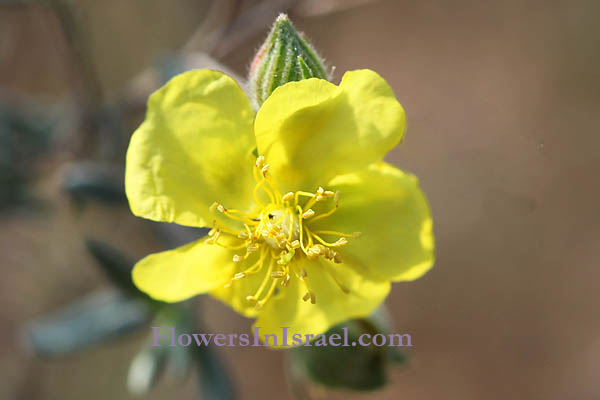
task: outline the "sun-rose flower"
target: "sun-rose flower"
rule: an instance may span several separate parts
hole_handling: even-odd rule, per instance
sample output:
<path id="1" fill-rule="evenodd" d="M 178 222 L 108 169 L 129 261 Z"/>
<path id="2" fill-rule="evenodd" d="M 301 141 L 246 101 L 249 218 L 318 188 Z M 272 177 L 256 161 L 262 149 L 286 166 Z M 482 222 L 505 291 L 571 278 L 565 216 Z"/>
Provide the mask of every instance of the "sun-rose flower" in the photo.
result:
<path id="1" fill-rule="evenodd" d="M 247 97 L 233 79 L 215 70 L 195 70 L 176 76 L 149 98 L 146 119 L 132 136 L 126 160 L 126 191 L 133 214 L 144 218 L 188 226 L 211 228 L 207 236 L 185 246 L 147 256 L 135 265 L 132 278 L 137 287 L 159 301 L 178 302 L 207 292 L 247 317 L 254 317 L 263 334 L 281 334 L 281 327 L 290 327 L 288 334 L 318 334 L 347 319 L 368 316 L 386 299 L 392 281 L 411 281 L 423 275 L 433 265 L 434 245 L 429 207 L 416 178 L 381 160 L 403 137 L 406 116 L 388 84 L 372 70 L 347 71 L 339 85 L 315 78 L 287 83 L 275 89 L 255 114 Z"/>

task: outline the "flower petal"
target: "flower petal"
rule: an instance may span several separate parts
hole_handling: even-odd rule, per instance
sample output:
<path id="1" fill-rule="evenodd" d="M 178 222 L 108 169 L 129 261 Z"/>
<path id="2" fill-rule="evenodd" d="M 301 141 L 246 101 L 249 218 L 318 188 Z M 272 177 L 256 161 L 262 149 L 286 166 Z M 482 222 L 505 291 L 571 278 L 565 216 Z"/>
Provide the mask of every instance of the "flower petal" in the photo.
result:
<path id="1" fill-rule="evenodd" d="M 307 291 L 305 285 L 297 279 L 291 279 L 289 287 L 281 289 L 280 294 L 269 301 L 261 311 L 255 325 L 260 328 L 259 333 L 277 335 L 279 345 L 283 344 L 281 327 L 288 327 L 288 342 L 293 334 L 308 335 L 315 335 L 323 333 L 332 326 L 349 319 L 364 317 L 371 314 L 385 299 L 390 289 L 390 282 L 381 280 L 370 280 L 350 267 L 321 260 L 313 261 L 301 258 L 299 267 L 305 269 L 307 273 L 307 279 L 316 297 L 316 303 L 306 302 L 301 299 Z M 349 293 L 344 293 L 338 286 L 330 274 L 349 289 Z"/>
<path id="2" fill-rule="evenodd" d="M 288 83 L 276 89 L 258 111 L 255 122 L 255 131 L 258 150 L 271 166 L 271 175 L 284 190 L 313 190 L 335 176 L 364 168 L 369 164 L 379 160 L 402 139 L 405 126 L 405 115 L 402 106 L 398 103 L 390 86 L 375 72 L 368 70 L 347 71 L 339 86 L 317 78 Z"/>
<path id="3" fill-rule="evenodd" d="M 203 244 L 203 238 L 195 242 L 170 250 L 149 255 L 138 262 L 132 272 L 132 277 L 135 284 L 139 289 L 155 299 L 167 302 L 178 302 L 211 290 L 218 286 L 225 284 L 231 277 L 234 266 L 232 259 L 233 252 L 217 245 Z"/>
<path id="4" fill-rule="evenodd" d="M 360 172 L 335 177 L 328 185 L 328 189 L 340 192 L 339 208 L 334 214 L 315 222 L 311 230 L 329 230 L 349 233 L 362 232 L 359 238 L 350 238 L 348 244 L 338 249 L 345 263 L 352 263 L 367 272 L 395 281 L 410 281 L 418 278 L 430 269 L 434 260 L 434 240 L 432 230 L 432 221 L 428 204 L 418 185 L 417 178 L 384 162 L 377 162 Z M 323 238 L 335 240 L 335 235 L 324 235 Z"/>
<path id="5" fill-rule="evenodd" d="M 220 72 L 209 70 L 197 70 L 184 73 L 175 77 L 149 98 L 146 119 L 133 135 L 127 152 L 125 182 L 127 195 L 132 212 L 138 216 L 158 221 L 171 222 L 192 226 L 208 226 L 214 218 L 207 208 L 215 201 L 219 201 L 228 207 L 245 208 L 251 203 L 249 197 L 253 186 L 251 153 L 255 145 L 252 131 L 253 113 L 248 99 L 233 79 Z"/>

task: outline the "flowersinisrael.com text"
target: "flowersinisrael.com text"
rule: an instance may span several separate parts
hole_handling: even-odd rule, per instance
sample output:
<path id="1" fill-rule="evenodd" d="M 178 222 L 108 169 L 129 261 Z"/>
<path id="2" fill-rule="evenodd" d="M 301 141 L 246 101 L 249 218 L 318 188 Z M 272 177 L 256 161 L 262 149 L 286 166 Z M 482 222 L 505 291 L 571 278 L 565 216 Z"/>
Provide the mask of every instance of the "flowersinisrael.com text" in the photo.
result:
<path id="1" fill-rule="evenodd" d="M 410 334 L 384 334 L 380 333 L 371 335 L 367 333 L 361 335 L 355 340 L 350 340 L 347 327 L 342 328 L 342 334 L 335 333 L 327 335 L 323 334 L 315 335 L 310 334 L 304 335 L 297 333 L 289 335 L 290 327 L 281 327 L 281 338 L 274 334 L 261 334 L 258 326 L 253 327 L 252 335 L 248 334 L 234 334 L 191 333 L 179 332 L 173 327 L 156 326 L 153 329 L 153 341 L 152 346 L 156 347 L 163 346 L 173 347 L 178 346 L 208 346 L 212 344 L 221 347 L 245 347 L 249 346 L 258 347 L 269 346 L 273 347 L 314 346 L 352 347 L 359 346 L 369 346 L 412 347 L 412 342 Z"/>

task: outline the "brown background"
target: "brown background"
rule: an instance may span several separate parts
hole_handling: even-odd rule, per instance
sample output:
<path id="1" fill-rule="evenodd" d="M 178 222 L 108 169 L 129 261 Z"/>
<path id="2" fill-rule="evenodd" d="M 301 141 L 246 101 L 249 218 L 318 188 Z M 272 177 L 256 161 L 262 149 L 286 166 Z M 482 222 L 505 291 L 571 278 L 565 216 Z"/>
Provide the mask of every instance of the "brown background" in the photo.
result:
<path id="1" fill-rule="evenodd" d="M 336 69 L 336 80 L 348 69 L 367 67 L 387 78 L 407 112 L 408 130 L 404 143 L 387 156 L 391 162 L 418 175 L 432 206 L 437 247 L 436 268 L 415 283 L 396 284 L 387 303 L 394 318 L 396 330 L 412 334 L 414 346 L 410 365 L 393 371 L 389 387 L 363 397 L 377 399 L 595 399 L 600 397 L 600 326 L 598 302 L 600 234 L 598 181 L 600 145 L 600 3 L 596 1 L 379 1 L 326 13 L 313 12 L 306 4 L 290 15 Z M 93 235 L 117 244 L 128 243 L 129 252 L 138 258 L 162 246 L 127 211 L 98 205 L 77 216 L 57 187 L 62 167 L 74 154 L 58 151 L 42 171 L 36 190 L 53 201 L 53 213 L 40 218 L 23 211 L 0 219 L 0 399 L 126 399 L 125 378 L 129 361 L 142 343 L 145 332 L 126 337 L 112 344 L 55 361 L 39 361 L 17 347 L 16 332 L 23 322 L 108 283 L 94 267 L 81 242 L 81 234 Z M 78 17 L 85 20 L 85 45 L 106 99 L 164 52 L 180 48 L 196 29 L 207 9 L 205 2 L 188 0 L 166 2 L 142 0 L 93 2 L 77 1 Z M 46 7 L 0 7 L 0 84 L 4 93 L 15 92 L 41 96 L 53 103 L 65 101 L 79 84 L 58 21 Z M 241 399 L 289 398 L 282 369 L 283 352 L 235 348 L 222 351 L 238 382 Z M 242 75 L 267 26 L 255 33 L 245 33 L 233 49 L 215 51 L 222 62 Z M 244 332 L 250 323 L 211 299 L 204 306 L 213 331 Z M 195 381 L 191 379 L 184 386 L 163 381 L 150 398 L 195 398 Z M 331 398 L 348 398 L 347 394 L 330 394 Z"/>

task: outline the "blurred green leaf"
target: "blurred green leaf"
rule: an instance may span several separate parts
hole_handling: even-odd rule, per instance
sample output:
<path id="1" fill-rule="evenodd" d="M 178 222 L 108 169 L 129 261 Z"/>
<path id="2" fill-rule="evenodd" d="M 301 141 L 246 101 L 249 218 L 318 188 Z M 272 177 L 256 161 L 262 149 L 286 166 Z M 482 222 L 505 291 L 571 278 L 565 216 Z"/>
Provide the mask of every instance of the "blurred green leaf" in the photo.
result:
<path id="1" fill-rule="evenodd" d="M 102 270 L 115 285 L 121 289 L 129 293 L 142 295 L 143 293 L 139 291 L 133 283 L 131 276 L 131 272 L 135 263 L 124 255 L 121 251 L 110 245 L 104 242 L 88 238 L 84 241 L 88 251 L 98 263 Z"/>
<path id="2" fill-rule="evenodd" d="M 147 343 L 140 353 L 135 356 L 130 365 L 127 378 L 127 387 L 130 392 L 135 395 L 147 395 L 158 381 L 163 373 L 167 358 L 167 354 L 170 348 L 163 346 L 153 347 L 151 343 Z"/>
<path id="3" fill-rule="evenodd" d="M 187 347 L 183 347 L 188 353 L 192 362 L 198 369 L 201 390 L 200 398 L 204 400 L 230 400 L 234 398 L 233 384 L 226 367 L 215 352 L 213 347 L 191 345 Z M 194 313 L 190 303 L 186 302 L 177 305 L 167 306 L 163 310 L 157 317 L 156 322 L 161 326 L 175 326 L 176 330 L 176 334 L 186 332 L 206 332 L 200 317 Z M 179 354 L 170 353 L 170 362 L 174 362 L 177 357 L 179 362 L 183 361 Z"/>
<path id="4" fill-rule="evenodd" d="M 197 366 L 200 380 L 201 392 L 200 399 L 209 400 L 230 400 L 234 398 L 234 394 L 232 382 L 222 362 L 215 353 L 213 348 L 202 346 L 190 346 L 189 348 Z M 202 332 L 197 330 L 196 332 Z"/>
<path id="5" fill-rule="evenodd" d="M 38 356 L 53 357 L 61 356 L 75 352 L 120 336 L 137 328 L 150 321 L 153 314 L 147 302 L 142 299 L 133 297 L 117 290 L 111 289 L 94 293 L 77 302 L 68 305 L 47 316 L 41 317 L 30 322 L 25 329 L 26 342 Z"/>

